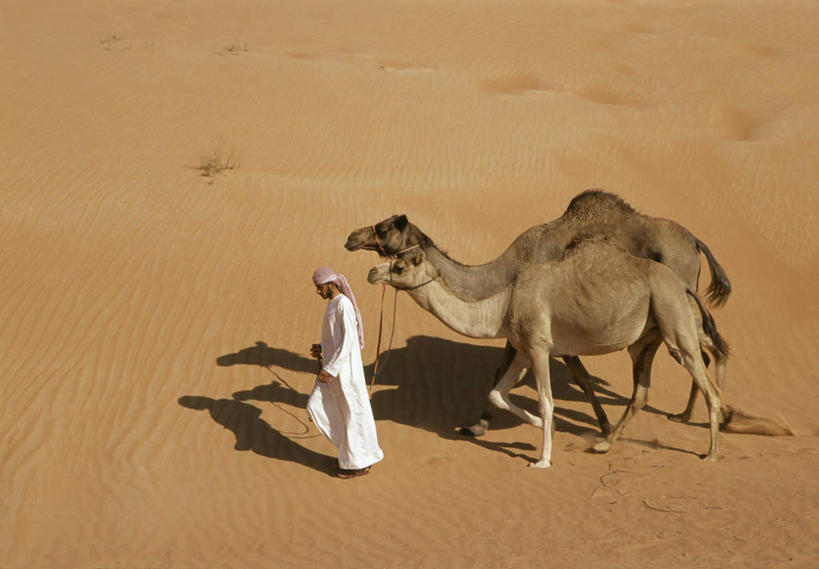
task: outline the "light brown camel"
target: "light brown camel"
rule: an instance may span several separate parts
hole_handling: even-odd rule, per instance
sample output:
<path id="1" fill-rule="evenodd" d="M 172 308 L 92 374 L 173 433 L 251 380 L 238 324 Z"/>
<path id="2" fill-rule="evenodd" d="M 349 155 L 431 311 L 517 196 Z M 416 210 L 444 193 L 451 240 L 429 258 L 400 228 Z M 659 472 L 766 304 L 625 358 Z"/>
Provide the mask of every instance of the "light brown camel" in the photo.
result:
<path id="1" fill-rule="evenodd" d="M 368 281 L 372 284 L 388 284 L 407 293 L 419 304 L 456 332 L 475 338 L 506 338 L 516 350 L 514 360 L 490 393 L 489 399 L 495 406 L 512 412 L 531 424 L 542 427 L 543 437 L 540 458 L 529 466 L 544 468 L 550 466 L 553 405 L 549 373 L 549 357 L 604 354 L 628 348 L 633 361 L 634 390 L 628 407 L 614 429 L 593 448 L 599 452 L 606 452 L 630 419 L 645 403 L 650 380 L 650 366 L 659 343 L 665 342 L 672 356 L 688 370 L 698 388 L 704 393 L 709 410 L 711 443 L 707 458 L 716 460 L 718 448 L 720 402 L 717 392 L 708 379 L 700 351 L 693 302 L 714 345 L 719 347 L 724 345 L 709 314 L 700 300 L 670 269 L 660 263 L 635 257 L 604 236 L 599 235 L 580 239 L 569 244 L 560 259 L 525 267 L 512 282 L 491 295 L 478 299 L 466 289 L 452 289 L 422 249 L 410 250 L 397 260 L 382 263 L 369 270 Z M 526 367 L 531 367 L 535 375 L 540 418 L 512 404 L 508 394 Z"/>
<path id="2" fill-rule="evenodd" d="M 589 190 L 575 197 L 561 217 L 546 224 L 530 228 L 518 237 L 502 255 L 490 262 L 479 266 L 466 266 L 455 261 L 435 246 L 434 242 L 403 215 L 395 215 L 377 224 L 355 230 L 349 236 L 345 247 L 351 251 L 362 249 L 375 251 L 384 256 L 391 256 L 414 247 L 422 248 L 450 287 L 468 292 L 476 299 L 486 298 L 509 284 L 519 272 L 529 265 L 557 259 L 569 243 L 579 235 L 603 231 L 633 255 L 662 262 L 674 271 L 692 291 L 697 289 L 700 266 L 699 252 L 704 253 L 710 269 L 712 279 L 706 295 L 714 305 L 721 305 L 726 301 L 731 289 L 727 276 L 706 245 L 677 223 L 669 220 L 647 216 L 637 212 L 616 195 L 598 190 Z M 563 357 L 573 376 L 593 405 L 600 427 L 604 434 L 611 430 L 606 415 L 593 394 L 592 379 L 577 356 Z M 715 347 L 708 336 L 701 331 L 700 340 L 715 358 L 717 385 L 722 385 L 727 354 Z M 482 435 L 488 426 L 492 411 L 487 407 L 479 421 L 461 431 L 465 434 Z M 696 399 L 697 387 L 693 382 L 685 410 L 677 415 L 669 415 L 670 419 L 685 422 L 689 420 Z M 496 375 L 497 381 L 514 360 L 515 350 L 508 342 L 504 359 Z M 707 366 L 708 357 L 703 353 Z"/>

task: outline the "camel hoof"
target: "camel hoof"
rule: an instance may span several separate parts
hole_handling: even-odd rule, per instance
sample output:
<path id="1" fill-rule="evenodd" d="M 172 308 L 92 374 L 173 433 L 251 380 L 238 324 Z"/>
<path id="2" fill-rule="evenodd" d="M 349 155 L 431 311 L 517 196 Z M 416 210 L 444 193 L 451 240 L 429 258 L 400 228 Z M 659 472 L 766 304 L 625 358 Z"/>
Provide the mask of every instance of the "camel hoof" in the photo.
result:
<path id="1" fill-rule="evenodd" d="M 457 429 L 458 433 L 464 436 L 473 437 L 479 437 L 484 435 L 487 430 L 488 426 L 488 421 L 482 419 L 474 424 L 470 426 L 461 427 Z"/>
<path id="2" fill-rule="evenodd" d="M 709 454 L 704 456 L 703 455 L 703 459 L 709 462 L 716 462 L 718 458 L 716 454 Z"/>
<path id="3" fill-rule="evenodd" d="M 529 469 L 530 468 L 543 469 L 549 468 L 551 465 L 549 460 L 541 459 L 536 462 L 532 462 L 528 464 Z"/>
<path id="4" fill-rule="evenodd" d="M 485 429 L 481 427 L 475 426 L 466 427 L 461 427 L 456 430 L 461 435 L 469 437 L 477 437 L 481 436 L 485 434 Z"/>
<path id="5" fill-rule="evenodd" d="M 668 414 L 667 416 L 668 420 L 681 423 L 687 423 L 690 419 L 690 414 L 682 413 L 677 414 Z"/>
<path id="6" fill-rule="evenodd" d="M 610 450 L 611 446 L 610 442 L 606 440 L 602 440 L 597 443 L 592 447 L 592 451 L 596 453 L 606 453 Z"/>

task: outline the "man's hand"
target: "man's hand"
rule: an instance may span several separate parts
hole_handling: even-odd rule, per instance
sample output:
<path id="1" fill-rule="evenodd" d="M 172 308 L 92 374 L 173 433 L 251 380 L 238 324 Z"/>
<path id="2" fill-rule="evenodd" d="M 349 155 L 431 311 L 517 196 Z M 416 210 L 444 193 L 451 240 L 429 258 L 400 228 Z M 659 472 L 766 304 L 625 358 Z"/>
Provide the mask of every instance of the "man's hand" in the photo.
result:
<path id="1" fill-rule="evenodd" d="M 323 383 L 328 383 L 332 381 L 335 377 L 331 375 L 327 372 L 325 370 L 321 369 L 318 375 L 318 380 Z"/>
<path id="2" fill-rule="evenodd" d="M 317 359 L 321 359 L 322 355 L 321 346 L 320 344 L 312 344 L 310 350 L 310 355 L 315 358 Z"/>

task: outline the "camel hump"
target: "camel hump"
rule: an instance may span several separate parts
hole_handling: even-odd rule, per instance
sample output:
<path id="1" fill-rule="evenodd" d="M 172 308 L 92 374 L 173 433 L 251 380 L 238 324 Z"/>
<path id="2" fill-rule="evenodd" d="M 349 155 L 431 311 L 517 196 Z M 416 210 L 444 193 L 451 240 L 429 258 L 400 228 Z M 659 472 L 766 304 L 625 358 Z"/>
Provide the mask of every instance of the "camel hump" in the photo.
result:
<path id="1" fill-rule="evenodd" d="M 578 255 L 589 248 L 599 249 L 601 251 L 606 251 L 605 255 L 611 255 L 613 250 L 618 250 L 624 253 L 628 253 L 621 244 L 608 233 L 593 231 L 577 233 L 566 246 L 563 251 L 562 260 L 575 255 Z"/>
<path id="2" fill-rule="evenodd" d="M 630 205 L 617 195 L 600 189 L 591 189 L 583 192 L 574 197 L 570 202 L 564 214 L 565 217 L 575 217 L 585 219 L 607 219 L 612 216 L 628 216 L 638 214 Z"/>

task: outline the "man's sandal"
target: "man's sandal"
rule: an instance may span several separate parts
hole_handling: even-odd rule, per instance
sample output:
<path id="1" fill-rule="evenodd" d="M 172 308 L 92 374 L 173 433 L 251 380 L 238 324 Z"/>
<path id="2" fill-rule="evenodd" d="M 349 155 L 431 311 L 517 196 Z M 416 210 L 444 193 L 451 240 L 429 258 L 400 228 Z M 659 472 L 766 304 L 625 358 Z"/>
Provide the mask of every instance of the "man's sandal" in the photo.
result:
<path id="1" fill-rule="evenodd" d="M 337 475 L 339 478 L 346 479 L 358 477 L 363 476 L 369 473 L 370 467 L 354 470 L 350 470 L 340 469 Z"/>

